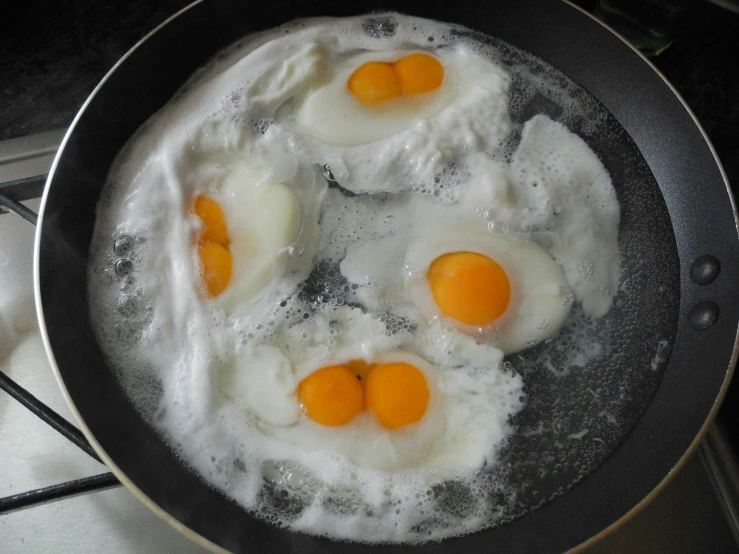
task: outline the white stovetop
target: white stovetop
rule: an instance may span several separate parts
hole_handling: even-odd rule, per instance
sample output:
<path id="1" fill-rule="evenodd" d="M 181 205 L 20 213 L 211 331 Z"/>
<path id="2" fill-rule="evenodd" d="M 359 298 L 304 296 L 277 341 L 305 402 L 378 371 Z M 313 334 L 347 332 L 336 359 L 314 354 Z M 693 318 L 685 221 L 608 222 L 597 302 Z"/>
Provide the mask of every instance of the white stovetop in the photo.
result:
<path id="1" fill-rule="evenodd" d="M 121 554 L 140 553 L 204 553 L 203 549 L 185 538 L 142 505 L 127 489 L 120 487 L 29 508 L 0 516 L 0 550 L 3 554 L 60 552 Z M 36 318 L 33 294 L 32 270 L 34 227 L 12 214 L 0 215 L 0 370 L 70 421 L 75 422 L 58 388 L 43 347 Z M 6 394 L 0 390 L 0 497 L 105 472 L 107 468 L 91 458 Z M 25 203 L 32 209 L 38 210 L 39 200 Z"/>

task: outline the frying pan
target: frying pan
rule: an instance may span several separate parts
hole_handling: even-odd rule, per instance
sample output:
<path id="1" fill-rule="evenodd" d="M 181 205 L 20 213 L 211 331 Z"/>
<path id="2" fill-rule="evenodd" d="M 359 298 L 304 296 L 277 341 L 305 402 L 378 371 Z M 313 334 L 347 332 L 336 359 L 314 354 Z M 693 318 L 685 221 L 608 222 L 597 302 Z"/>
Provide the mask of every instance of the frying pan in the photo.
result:
<path id="1" fill-rule="evenodd" d="M 218 51 L 243 36 L 301 17 L 358 15 L 382 8 L 454 23 L 517 46 L 558 68 L 597 101 L 606 114 L 609 141 L 585 137 L 612 175 L 622 209 L 620 239 L 627 292 L 613 314 L 615 344 L 623 355 L 599 361 L 599 368 L 582 368 L 582 376 L 526 382 L 533 399 L 536 389 L 548 391 L 532 412 L 516 421 L 523 427 L 552 408 L 552 389 L 564 399 L 568 390 L 594 383 L 604 396 L 632 382 L 631 402 L 619 413 L 628 431 L 601 439 L 605 446 L 578 475 L 564 475 L 539 484 L 543 499 L 496 528 L 438 543 L 381 547 L 383 552 L 511 551 L 556 552 L 586 545 L 635 514 L 682 465 L 705 432 L 722 399 L 736 361 L 739 303 L 733 287 L 739 266 L 736 208 L 724 175 L 710 143 L 686 105 L 652 65 L 612 32 L 571 4 L 549 0 L 482 2 L 467 0 L 433 4 L 399 0 L 380 5 L 377 0 L 274 0 L 270 2 L 214 0 L 196 2 L 171 18 L 134 47 L 103 79 L 80 110 L 55 160 L 43 199 L 36 238 L 35 293 L 42 335 L 59 383 L 87 438 L 115 475 L 155 512 L 184 533 L 209 548 L 248 552 L 375 552 L 378 547 L 329 541 L 270 526 L 249 514 L 222 493 L 206 485 L 174 453 L 125 396 L 95 338 L 89 316 L 86 268 L 98 200 L 113 159 L 130 136 L 175 93 L 191 74 Z M 516 436 L 508 460 L 526 478 L 546 457 Z M 572 405 L 574 411 L 600 409 L 587 404 Z M 556 429 L 543 429 L 542 434 L 556 438 Z"/>

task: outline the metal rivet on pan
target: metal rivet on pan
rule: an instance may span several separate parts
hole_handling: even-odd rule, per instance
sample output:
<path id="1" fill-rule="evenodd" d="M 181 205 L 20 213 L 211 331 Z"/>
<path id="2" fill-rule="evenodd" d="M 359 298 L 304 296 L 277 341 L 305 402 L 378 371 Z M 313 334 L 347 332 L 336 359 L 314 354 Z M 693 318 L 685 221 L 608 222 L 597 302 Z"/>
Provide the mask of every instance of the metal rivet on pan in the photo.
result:
<path id="1" fill-rule="evenodd" d="M 690 277 L 693 282 L 699 285 L 706 285 L 712 282 L 718 274 L 720 269 L 720 263 L 718 259 L 711 255 L 702 255 L 695 260 L 691 265 L 690 270 Z"/>
<path id="2" fill-rule="evenodd" d="M 716 303 L 711 301 L 702 301 L 692 307 L 688 313 L 688 322 L 691 327 L 696 330 L 705 330 L 712 326 L 718 318 L 719 314 L 719 309 Z"/>

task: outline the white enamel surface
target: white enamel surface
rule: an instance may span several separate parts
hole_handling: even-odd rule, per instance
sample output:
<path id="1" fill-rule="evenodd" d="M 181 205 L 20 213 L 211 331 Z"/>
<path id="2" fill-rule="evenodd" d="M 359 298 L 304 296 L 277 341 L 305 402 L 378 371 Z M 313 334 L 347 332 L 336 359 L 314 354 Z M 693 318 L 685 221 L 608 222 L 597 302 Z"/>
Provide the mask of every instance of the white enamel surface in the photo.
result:
<path id="1" fill-rule="evenodd" d="M 104 550 L 113 554 L 128 554 L 132 552 L 176 552 L 184 554 L 200 554 L 206 551 L 160 519 L 125 487 L 113 489 L 62 500 L 0 516 L 0 551 L 10 554 L 32 554 L 46 552 L 74 552 L 82 554 L 94 554 Z M 76 423 L 58 386 L 46 354 L 38 325 L 34 306 L 32 268 L 34 228 L 15 215 L 0 215 L 0 370 L 71 423 Z M 0 391 L 0 450 L 2 454 L 0 492 L 2 497 L 107 472 L 107 468 L 87 455 L 6 394 Z M 25 203 L 33 210 L 38 210 L 39 200 Z"/>

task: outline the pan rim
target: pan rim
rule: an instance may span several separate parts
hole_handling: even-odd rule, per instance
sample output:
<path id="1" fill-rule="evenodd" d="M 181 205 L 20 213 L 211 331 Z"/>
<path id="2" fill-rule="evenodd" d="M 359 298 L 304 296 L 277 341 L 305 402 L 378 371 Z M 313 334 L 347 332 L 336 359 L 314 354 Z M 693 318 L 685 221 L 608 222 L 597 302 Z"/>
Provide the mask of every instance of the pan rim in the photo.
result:
<path id="1" fill-rule="evenodd" d="M 51 183 L 66 145 L 80 118 L 99 91 L 120 66 L 145 42 L 178 17 L 206 0 L 196 0 L 170 16 L 134 44 L 110 69 L 95 87 L 80 108 L 64 136 L 52 163 L 45 185 L 38 214 L 38 222 L 34 239 L 33 283 L 36 312 L 40 333 L 44 348 L 58 386 L 67 405 L 74 417 L 81 431 L 99 457 L 115 476 L 143 505 L 176 530 L 189 539 L 210 551 L 219 554 L 230 554 L 227 550 L 194 531 L 174 517 L 156 503 L 134 483 L 127 476 L 108 455 L 84 421 L 67 388 L 58 366 L 49 340 L 41 297 L 40 272 L 40 250 L 45 210 Z"/>
<path id="2" fill-rule="evenodd" d="M 63 139 L 50 170 L 39 210 L 39 223 L 35 234 L 33 272 L 35 304 L 41 338 L 54 375 L 64 398 L 87 440 L 116 477 L 148 508 L 163 520 L 194 542 L 213 552 L 229 552 L 184 524 L 163 509 L 132 482 L 107 454 L 84 421 L 66 387 L 51 346 L 46 325 L 41 297 L 40 260 L 41 241 L 45 210 L 51 183 L 66 145 L 80 118 L 99 91 L 113 74 L 140 46 L 179 16 L 205 1 L 196 0 L 163 21 L 134 45 L 118 60 L 95 87 L 79 110 Z M 662 480 L 637 504 L 603 530 L 568 551 L 580 552 L 600 541 L 637 515 L 664 489 L 692 455 L 710 427 L 727 392 L 739 355 L 739 329 L 738 325 L 729 364 L 717 395 L 703 424 L 685 451 Z M 739 215 L 736 202 L 724 169 L 714 147 L 696 116 L 679 93 L 651 61 L 635 48 L 622 36 L 588 12 L 568 0 L 561 0 L 566 4 L 584 14 L 617 37 L 646 63 L 657 75 L 681 104 L 696 126 L 709 149 L 718 168 L 731 204 L 735 230 L 739 238 Z"/>
<path id="3" fill-rule="evenodd" d="M 739 355 L 739 327 L 738 325 L 731 357 L 727 371 L 718 394 L 706 419 L 691 443 L 666 476 L 637 504 L 617 520 L 597 534 L 569 550 L 572 553 L 581 552 L 599 542 L 639 514 L 666 488 L 695 452 L 698 446 L 705 436 L 714 421 L 726 395 L 733 376 Z M 646 63 L 660 78 L 682 105 L 700 132 L 711 153 L 720 173 L 731 204 L 735 227 L 739 237 L 739 213 L 734 195 L 724 168 L 711 141 L 694 113 L 682 96 L 658 68 L 640 51 L 635 47 L 621 34 L 586 10 L 575 4 L 570 0 L 561 0 L 567 4 L 587 16 L 593 21 L 609 31 L 619 39 Z"/>

